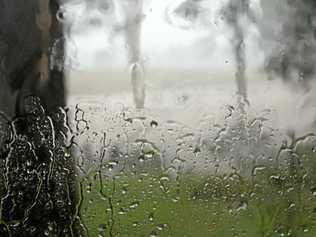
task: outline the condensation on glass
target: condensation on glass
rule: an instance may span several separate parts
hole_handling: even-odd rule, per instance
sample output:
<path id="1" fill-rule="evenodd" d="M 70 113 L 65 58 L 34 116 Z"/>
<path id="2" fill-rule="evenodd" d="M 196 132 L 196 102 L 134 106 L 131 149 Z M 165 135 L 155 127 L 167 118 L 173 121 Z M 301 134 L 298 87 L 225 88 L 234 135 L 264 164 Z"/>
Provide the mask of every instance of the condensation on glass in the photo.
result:
<path id="1" fill-rule="evenodd" d="M 0 189 L 1 200 L 0 236 L 138 236 L 202 237 L 206 236 L 283 237 L 316 237 L 316 112 L 315 108 L 316 18 L 316 4 L 311 0 L 276 1 L 270 0 L 72 0 L 63 1 L 52 0 L 4 0 L 0 5 Z"/>

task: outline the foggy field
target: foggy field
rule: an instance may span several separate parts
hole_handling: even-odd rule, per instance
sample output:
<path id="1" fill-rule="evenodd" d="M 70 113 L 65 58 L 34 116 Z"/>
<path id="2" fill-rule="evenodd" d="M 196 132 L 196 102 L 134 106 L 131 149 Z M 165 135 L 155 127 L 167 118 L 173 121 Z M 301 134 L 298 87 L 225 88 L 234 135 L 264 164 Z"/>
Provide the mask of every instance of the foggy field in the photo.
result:
<path id="1" fill-rule="evenodd" d="M 203 108 L 201 113 L 214 113 L 214 108 L 218 108 L 236 103 L 236 89 L 235 74 L 233 71 L 229 71 L 198 69 L 170 69 L 166 68 L 158 70 L 149 68 L 145 73 L 146 81 L 146 109 L 151 110 L 162 109 L 167 107 L 176 109 L 180 108 L 186 110 L 197 108 Z M 95 102 L 103 104 L 110 107 L 117 103 L 121 103 L 128 107 L 133 107 L 131 83 L 128 70 L 113 70 L 102 71 L 74 71 L 69 74 L 68 89 L 69 97 L 68 104 L 72 105 L 78 102 L 87 102 L 93 98 Z M 250 109 L 259 113 L 267 109 L 273 110 L 277 110 L 281 117 L 286 113 L 291 113 L 300 109 L 307 110 L 314 107 L 313 100 L 313 95 L 315 83 L 311 85 L 311 92 L 306 94 L 294 85 L 284 83 L 279 80 L 267 80 L 267 75 L 261 72 L 255 71 L 247 74 Z M 306 107 L 300 108 L 306 103 Z"/>
<path id="2" fill-rule="evenodd" d="M 68 91 L 69 95 L 68 104 L 73 109 L 77 103 L 87 110 L 89 106 L 96 109 L 102 108 L 108 110 L 103 114 L 103 109 L 99 115 L 92 115 L 92 123 L 103 121 L 105 114 L 110 117 L 120 113 L 126 110 L 134 116 L 142 116 L 162 121 L 175 121 L 187 126 L 193 130 L 209 120 L 213 123 L 224 124 L 223 118 L 229 113 L 237 111 L 235 78 L 233 72 L 210 71 L 204 70 L 147 70 L 146 75 L 146 103 L 144 111 L 135 111 L 131 87 L 129 80 L 128 72 L 120 71 L 90 72 L 73 72 L 70 76 Z M 310 92 L 306 94 L 293 86 L 277 80 L 268 81 L 264 74 L 258 72 L 254 73 L 247 74 L 248 82 L 249 105 L 246 105 L 246 118 L 249 122 L 256 118 L 264 119 L 265 127 L 278 130 L 285 138 L 292 130 L 297 138 L 315 130 L 316 106 L 313 85 Z M 101 126 L 112 126 L 106 123 Z M 99 130 L 98 126 L 93 129 Z"/>
<path id="3" fill-rule="evenodd" d="M 85 95 L 108 96 L 122 92 L 131 92 L 131 83 L 128 68 L 124 69 L 118 68 L 110 69 L 108 68 L 103 71 L 101 70 L 94 70 L 90 71 L 84 70 L 70 71 L 68 84 L 69 88 L 68 91 L 71 96 Z M 234 72 L 230 72 L 212 71 L 204 69 L 174 69 L 170 68 L 154 69 L 149 69 L 145 71 L 146 83 L 147 88 L 151 90 L 160 89 L 171 89 L 176 88 L 180 89 L 188 85 L 195 84 L 197 87 L 205 84 L 209 85 L 210 84 L 217 86 L 217 82 L 225 82 L 233 79 Z"/>

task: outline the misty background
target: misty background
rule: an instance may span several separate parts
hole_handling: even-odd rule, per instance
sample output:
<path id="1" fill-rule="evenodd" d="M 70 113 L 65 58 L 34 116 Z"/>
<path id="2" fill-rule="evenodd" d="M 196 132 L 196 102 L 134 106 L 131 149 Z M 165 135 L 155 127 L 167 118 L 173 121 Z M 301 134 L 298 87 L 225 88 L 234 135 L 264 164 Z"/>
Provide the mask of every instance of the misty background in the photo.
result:
<path id="1" fill-rule="evenodd" d="M 204 113 L 218 111 L 225 105 L 235 103 L 236 91 L 235 79 L 236 67 L 232 40 L 234 33 L 223 17 L 222 10 L 229 4 L 230 0 L 159 0 L 144 0 L 141 21 L 141 59 L 144 67 L 146 90 L 146 103 L 145 108 L 154 111 L 164 117 L 172 117 L 188 124 L 196 123 Z M 92 103 L 104 103 L 108 105 L 122 104 L 126 106 L 133 106 L 131 81 L 130 83 L 126 40 L 124 38 L 124 29 L 128 22 L 128 15 L 133 9 L 131 4 L 135 1 L 121 0 L 106 1 L 102 0 L 85 1 L 69 0 L 63 7 L 62 17 L 66 24 L 67 49 L 68 59 L 66 63 L 68 74 L 69 105 L 89 100 Z M 285 84 L 278 80 L 269 81 L 265 66 L 267 58 L 279 48 L 280 38 L 283 29 L 282 22 L 290 20 L 291 7 L 278 1 L 270 1 L 250 0 L 248 9 L 255 18 L 250 20 L 246 13 L 240 16 L 239 20 L 244 38 L 247 86 L 251 108 L 259 114 L 267 109 L 276 111 L 276 117 L 273 121 L 274 126 L 286 129 L 291 128 L 304 134 L 314 126 L 314 97 L 312 92 L 306 93 L 297 88 Z"/>
<path id="2" fill-rule="evenodd" d="M 232 55 L 229 36 L 229 29 L 223 22 L 219 11 L 227 0 L 204 1 L 200 4 L 202 8 L 193 19 L 181 19 L 185 13 L 180 13 L 172 19 L 176 25 L 171 25 L 166 18 L 166 14 L 172 14 L 171 8 L 175 9 L 182 1 L 161 0 L 163 1 L 144 0 L 144 6 L 142 23 L 141 44 L 143 60 L 147 69 L 182 70 L 186 69 L 193 70 L 198 69 L 211 71 L 216 70 L 228 71 L 233 69 Z M 115 1 L 106 5 L 107 1 L 97 0 L 87 2 L 73 0 L 64 6 L 69 23 L 69 31 L 68 54 L 72 60 L 74 70 L 101 71 L 110 69 L 115 70 L 121 70 L 126 68 L 126 46 L 122 35 L 124 18 L 121 7 L 124 1 Z M 258 43 L 259 32 L 253 24 L 247 24 L 245 27 L 248 63 L 249 68 L 256 69 L 262 64 L 263 54 Z M 254 2 L 251 7 L 260 14 L 258 3 Z M 180 27 L 187 24 L 187 28 Z"/>

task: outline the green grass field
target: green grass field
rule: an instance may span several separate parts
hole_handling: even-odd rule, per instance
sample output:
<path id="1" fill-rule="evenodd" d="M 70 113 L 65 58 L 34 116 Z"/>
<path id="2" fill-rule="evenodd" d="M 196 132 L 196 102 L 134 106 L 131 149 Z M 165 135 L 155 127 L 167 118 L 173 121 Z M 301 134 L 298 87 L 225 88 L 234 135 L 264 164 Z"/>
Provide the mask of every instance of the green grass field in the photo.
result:
<path id="1" fill-rule="evenodd" d="M 203 177 L 187 175 L 180 177 L 176 180 L 172 181 L 165 176 L 151 176 L 146 174 L 134 176 L 126 175 L 109 179 L 100 179 L 100 173 L 92 174 L 82 180 L 81 185 L 82 190 L 80 216 L 89 236 L 139 236 L 202 237 L 206 236 L 217 237 L 235 236 L 256 237 L 273 237 L 281 236 L 312 237 L 316 236 L 316 193 L 311 190 L 311 180 L 301 180 L 297 182 L 291 177 L 282 174 L 274 175 L 270 171 L 253 179 L 244 179 L 236 174 L 219 177 Z"/>
<path id="2" fill-rule="evenodd" d="M 192 237 L 243 237 L 281 237 L 285 236 L 298 237 L 316 237 L 316 156 L 313 137 L 301 139 L 280 149 L 277 160 L 282 157 L 286 162 L 281 166 L 277 167 L 271 162 L 259 167 L 253 167 L 252 175 L 242 175 L 242 170 L 236 170 L 224 175 L 220 174 L 216 175 L 179 173 L 176 179 L 171 179 L 161 171 L 161 173 L 123 170 L 125 171 L 113 177 L 105 177 L 106 165 L 98 170 L 93 171 L 78 180 L 80 193 L 79 197 L 78 212 L 82 223 L 89 236 L 118 236 L 145 237 L 149 236 Z"/>

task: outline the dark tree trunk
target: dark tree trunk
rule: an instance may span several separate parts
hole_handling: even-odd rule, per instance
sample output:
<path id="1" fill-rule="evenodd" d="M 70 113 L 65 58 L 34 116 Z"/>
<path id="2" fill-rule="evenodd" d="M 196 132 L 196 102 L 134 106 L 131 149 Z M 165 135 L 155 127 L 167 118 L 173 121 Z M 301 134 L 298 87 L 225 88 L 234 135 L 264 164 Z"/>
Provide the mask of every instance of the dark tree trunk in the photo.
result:
<path id="1" fill-rule="evenodd" d="M 0 190 L 2 197 L 1 203 L 0 236 L 78 236 L 74 230 L 74 213 L 75 187 L 73 162 L 66 146 L 66 138 L 68 131 L 65 125 L 66 114 L 60 107 L 65 106 L 64 64 L 64 42 L 62 25 L 57 19 L 58 10 L 60 6 L 58 0 L 0 0 L 0 108 L 6 115 L 0 113 L 0 161 L 6 166 L 1 171 L 2 177 L 0 181 L 5 184 L 5 188 Z"/>
<path id="2" fill-rule="evenodd" d="M 2 0 L 0 3 L 0 44 L 1 74 L 1 93 L 5 93 L 9 95 L 9 100 L 5 99 L 1 101 L 2 110 L 12 116 L 22 112 L 23 108 L 21 108 L 24 97 L 30 95 L 35 95 L 39 96 L 44 104 L 50 112 L 57 108 L 65 104 L 65 94 L 63 69 L 64 49 L 63 29 L 61 23 L 57 20 L 56 15 L 59 9 L 59 3 L 55 0 L 27 0 Z M 45 2 L 50 5 L 45 9 Z"/>

